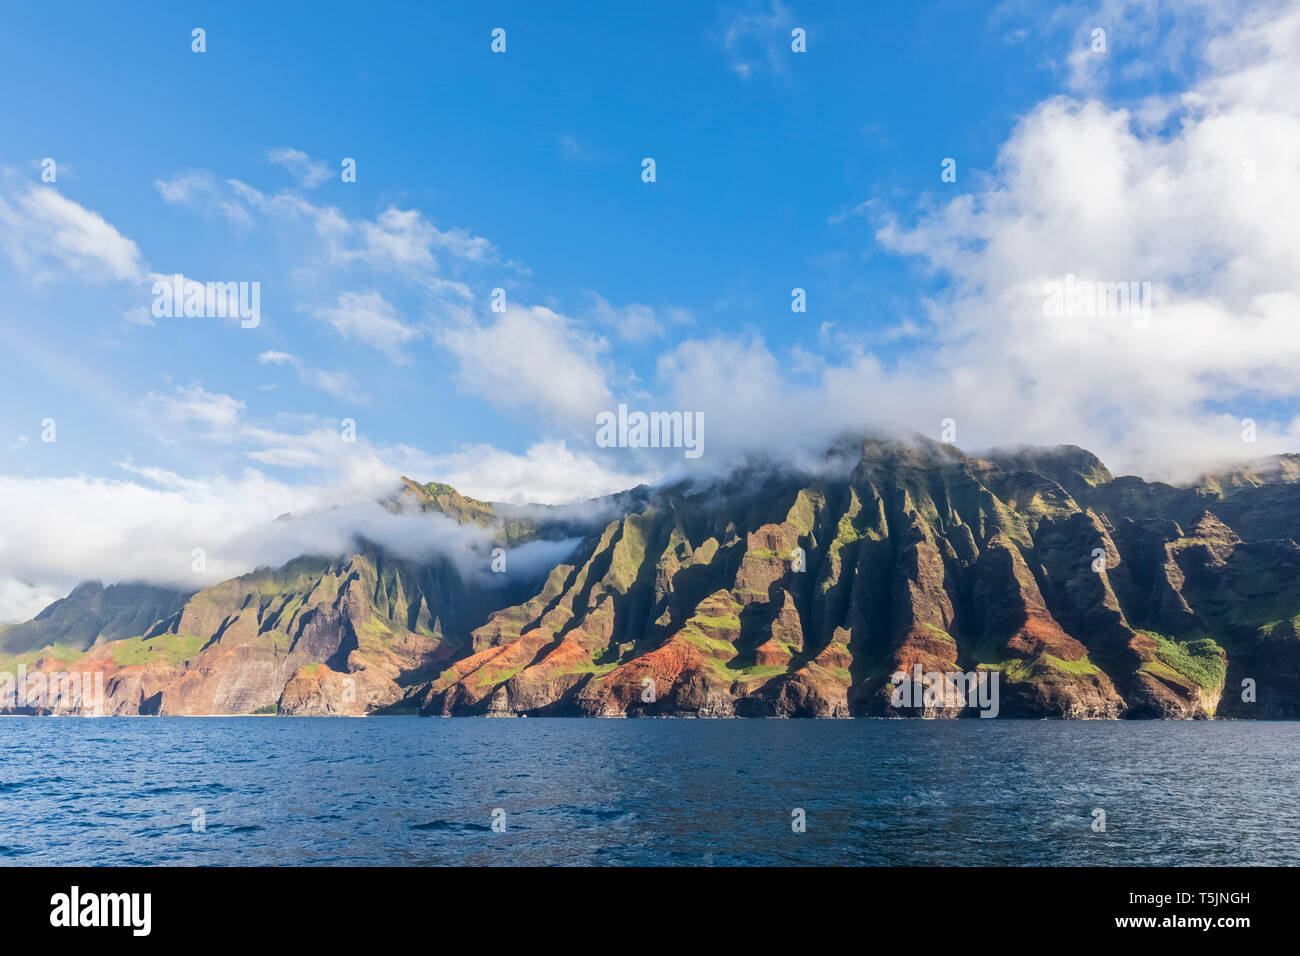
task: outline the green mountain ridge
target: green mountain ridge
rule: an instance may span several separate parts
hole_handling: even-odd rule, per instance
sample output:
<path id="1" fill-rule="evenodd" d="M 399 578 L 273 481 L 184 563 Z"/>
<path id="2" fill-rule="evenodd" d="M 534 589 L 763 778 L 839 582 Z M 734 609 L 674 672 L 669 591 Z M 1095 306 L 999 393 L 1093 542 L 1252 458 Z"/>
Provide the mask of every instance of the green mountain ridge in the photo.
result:
<path id="1" fill-rule="evenodd" d="M 1097 457 L 1075 446 L 994 451 L 981 458 L 920 438 L 912 440 L 846 439 L 832 448 L 826 469 L 813 476 L 757 459 L 719 480 L 631 490 L 578 508 L 503 505 L 461 496 L 451 485 L 410 481 L 384 505 L 395 511 L 435 511 L 482 528 L 492 542 L 508 549 L 540 540 L 581 539 L 565 562 L 530 574 L 464 576 L 449 558 L 413 563 L 364 541 L 347 557 L 297 559 L 186 595 L 134 585 L 80 587 L 27 624 L 0 629 L 0 664 L 102 671 L 109 713 L 208 713 L 649 716 L 965 716 L 974 711 L 944 702 L 898 707 L 892 697 L 897 672 L 997 672 L 1001 716 L 1108 718 L 1296 717 L 1300 703 L 1300 456 L 1283 456 L 1177 486 L 1112 474 Z"/>

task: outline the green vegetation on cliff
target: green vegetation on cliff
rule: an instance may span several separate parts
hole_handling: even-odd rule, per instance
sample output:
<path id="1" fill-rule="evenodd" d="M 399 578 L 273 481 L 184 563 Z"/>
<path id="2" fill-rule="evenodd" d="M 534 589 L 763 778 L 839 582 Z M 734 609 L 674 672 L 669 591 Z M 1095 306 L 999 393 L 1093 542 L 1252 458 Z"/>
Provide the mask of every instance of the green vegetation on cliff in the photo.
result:
<path id="1" fill-rule="evenodd" d="M 1208 691 L 1216 691 L 1222 687 L 1226 674 L 1226 664 L 1223 648 L 1212 639 L 1200 638 L 1180 642 L 1151 631 L 1141 631 L 1156 642 L 1158 658 L 1176 673 Z"/>
<path id="2" fill-rule="evenodd" d="M 114 663 L 120 667 L 157 662 L 177 664 L 195 657 L 207 641 L 203 636 L 196 634 L 163 633 L 154 637 L 140 637 L 117 642 L 109 646 L 109 652 Z"/>

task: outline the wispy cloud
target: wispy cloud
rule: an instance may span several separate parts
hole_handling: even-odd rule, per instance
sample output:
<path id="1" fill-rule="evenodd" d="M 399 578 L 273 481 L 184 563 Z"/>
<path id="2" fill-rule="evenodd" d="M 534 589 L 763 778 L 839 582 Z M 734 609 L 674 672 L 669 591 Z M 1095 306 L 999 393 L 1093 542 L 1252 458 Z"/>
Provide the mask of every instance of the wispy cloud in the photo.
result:
<path id="1" fill-rule="evenodd" d="M 600 153 L 595 147 L 571 134 L 565 134 L 560 137 L 559 144 L 562 158 L 567 162 L 575 164 L 584 164 L 597 162 L 600 158 Z"/>
<path id="2" fill-rule="evenodd" d="M 610 329 L 620 340 L 631 343 L 641 343 L 662 337 L 673 327 L 687 324 L 692 320 L 689 310 L 678 307 L 668 307 L 659 310 L 647 305 L 636 303 L 616 306 L 594 291 L 591 295 L 592 304 L 585 316 L 592 324 Z"/>
<path id="3" fill-rule="evenodd" d="M 793 12 L 778 0 L 772 0 L 767 5 L 752 5 L 740 9 L 732 8 L 724 12 L 722 25 L 718 32 L 718 39 L 731 69 L 743 79 L 749 79 L 765 69 L 780 77 L 790 74 L 788 57 L 791 52 L 791 31 L 795 25 Z"/>
<path id="4" fill-rule="evenodd" d="M 410 362 L 407 345 L 421 336 L 420 330 L 406 323 L 380 292 L 345 292 L 340 294 L 335 305 L 315 310 L 316 315 L 327 322 L 345 338 L 363 343 L 381 351 L 396 363 Z"/>
<path id="5" fill-rule="evenodd" d="M 254 222 L 249 210 L 229 194 L 227 186 L 206 170 L 191 170 L 166 178 L 159 178 L 154 181 L 155 188 L 164 201 L 171 205 L 188 206 L 210 215 L 215 214 L 243 227 L 250 227 Z"/>
<path id="6" fill-rule="evenodd" d="M 227 394 L 209 392 L 200 385 L 177 386 L 170 392 L 150 391 L 144 398 L 143 409 L 150 418 L 165 426 L 178 426 L 188 430 L 191 435 L 226 440 L 232 438 L 246 403 Z"/>
<path id="7" fill-rule="evenodd" d="M 273 163 L 287 170 L 303 188 L 312 189 L 327 181 L 333 174 L 329 167 L 323 163 L 312 159 L 303 151 L 292 148 L 279 148 L 268 153 L 268 159 Z"/>
<path id="8" fill-rule="evenodd" d="M 258 359 L 261 364 L 277 366 L 287 366 L 295 370 L 299 379 L 302 383 L 335 396 L 364 404 L 370 401 L 353 377 L 347 373 L 339 371 L 328 371 L 310 366 L 299 357 L 285 352 L 271 350 L 260 353 Z"/>
<path id="9" fill-rule="evenodd" d="M 93 282 L 143 282 L 148 276 L 148 269 L 135 242 L 126 237 L 97 213 L 64 196 L 54 186 L 26 183 L 11 174 L 0 175 L 0 246 L 18 269 L 40 283 L 51 281 L 63 274 Z"/>

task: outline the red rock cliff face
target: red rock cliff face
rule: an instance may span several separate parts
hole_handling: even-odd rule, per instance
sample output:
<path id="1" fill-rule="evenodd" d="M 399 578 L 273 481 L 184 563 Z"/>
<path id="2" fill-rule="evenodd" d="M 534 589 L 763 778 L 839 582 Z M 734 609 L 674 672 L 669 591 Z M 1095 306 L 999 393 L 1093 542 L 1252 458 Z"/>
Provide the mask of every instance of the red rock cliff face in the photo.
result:
<path id="1" fill-rule="evenodd" d="M 996 674 L 1000 716 L 1084 717 L 1300 717 L 1300 470 L 1290 459 L 1182 488 L 1112 477 L 1094 456 L 1072 447 L 972 458 L 935 443 L 865 441 L 838 445 L 820 479 L 753 466 L 718 484 L 632 493 L 605 503 L 611 519 L 585 528 L 557 517 L 581 542 L 564 564 L 494 589 L 463 581 L 449 564 L 417 567 L 368 548 L 340 561 L 301 560 L 200 591 L 138 638 L 98 643 L 78 663 L 105 673 L 109 713 L 253 713 L 326 715 L 416 711 L 430 715 L 957 717 L 974 713 L 953 694 L 930 700 L 906 694 L 899 673 Z M 442 486 L 408 486 L 421 503 L 497 529 L 506 543 L 548 533 L 547 519 L 509 517 Z M 114 621 L 133 619 L 115 606 Z"/>

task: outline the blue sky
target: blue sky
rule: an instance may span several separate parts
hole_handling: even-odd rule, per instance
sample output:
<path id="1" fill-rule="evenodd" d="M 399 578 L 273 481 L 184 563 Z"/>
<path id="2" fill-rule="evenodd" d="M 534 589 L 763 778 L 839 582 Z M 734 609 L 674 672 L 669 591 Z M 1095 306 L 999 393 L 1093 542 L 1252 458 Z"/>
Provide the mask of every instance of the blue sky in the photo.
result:
<path id="1" fill-rule="evenodd" d="M 0 393 L 0 465 L 15 509 L 74 499 L 99 509 L 206 511 L 206 529 L 336 498 L 399 472 L 455 482 L 484 497 L 564 501 L 723 462 L 739 449 L 813 450 L 835 429 L 895 424 L 934 435 L 952 417 L 963 448 L 1022 441 L 1088 444 L 1122 469 L 1157 473 L 1240 452 L 1242 419 L 1259 419 L 1258 452 L 1294 450 L 1298 433 L 1290 348 L 1276 345 L 1295 298 L 1296 232 L 1277 220 L 1297 204 L 1295 110 L 1281 93 L 1300 53 L 1295 3 L 1149 5 L 1115 0 L 1073 5 L 761 3 L 547 4 L 138 4 L 127 17 L 100 4 L 12 8 L 0 41 L 0 339 L 7 357 Z M 1152 281 L 1158 308 L 1149 327 L 1043 323 L 1042 285 L 1069 273 L 1101 281 Z M 595 448 L 593 414 L 617 405 L 703 412 L 710 451 L 696 467 L 671 453 Z M 153 277 L 178 272 L 201 281 L 259 281 L 261 324 L 150 316 Z M 0 560 L 0 575 L 29 583 L 80 576 L 108 563 L 126 530 L 112 526 L 80 565 Z M 343 418 L 357 420 L 358 443 L 338 443 Z M 509 313 L 490 311 L 494 287 L 506 289 Z M 791 313 L 792 288 L 806 289 L 808 312 Z M 957 182 L 940 182 L 943 158 L 957 159 Z M 807 31 L 807 53 L 790 50 L 793 27 Z M 356 159 L 357 182 L 339 180 L 344 157 Z M 655 158 L 657 182 L 642 182 L 642 158 Z M 191 51 L 192 28 L 206 30 L 206 53 Z M 506 53 L 489 49 L 496 27 L 506 29 Z M 43 158 L 56 160 L 56 182 L 41 181 Z M 44 419 L 57 422 L 57 441 L 40 441 Z"/>
<path id="2" fill-rule="evenodd" d="M 115 405 L 132 406 L 143 393 L 190 385 L 238 397 L 253 417 L 286 413 L 357 418 L 375 440 L 413 443 L 433 452 L 480 440 L 521 451 L 547 423 L 500 413 L 455 386 L 456 365 L 431 342 L 414 343 L 404 366 L 338 335 L 299 309 L 314 306 L 313 292 L 290 277 L 304 253 L 298 234 L 261 222 L 249 227 L 162 198 L 155 184 L 199 169 L 273 193 L 297 188 L 292 175 L 266 158 L 274 149 L 301 149 L 334 175 L 303 195 L 361 221 L 390 208 L 418 210 L 441 229 L 465 230 L 492 243 L 501 264 L 462 272 L 480 310 L 497 285 L 515 299 L 583 317 L 598 294 L 610 303 L 690 312 L 674 332 L 758 329 L 773 347 L 815 347 L 821 320 L 865 335 L 917 307 L 914 273 L 900 258 L 873 250 L 869 223 L 831 220 L 872 197 L 905 210 L 938 187 L 938 161 L 953 154 L 974 168 L 987 164 L 1018 114 L 1052 85 L 1051 61 L 1007 40 L 1016 20 L 990 24 L 981 4 L 949 4 L 890 11 L 814 4 L 805 11 L 684 4 L 631 5 L 614 17 L 597 4 L 561 17 L 528 3 L 435 11 L 423 3 L 391 9 L 345 4 L 161 6 L 127 20 L 99 5 L 76 6 L 56 24 L 36 9 L 17 9 L 0 47 L 9 90 L 20 90 L 2 117 L 3 164 L 37 180 L 31 161 L 50 155 L 59 163 L 58 190 L 132 239 L 153 271 L 262 282 L 264 322 L 256 331 L 185 319 L 133 327 L 120 313 L 141 303 L 138 289 L 50 282 L 34 287 L 9 272 L 5 323 L 29 353 L 0 396 L 4 418 L 34 431 L 43 417 L 55 416 L 64 437 L 42 463 L 56 471 L 107 469 L 128 453 L 180 469 L 196 448 L 167 449 Z M 302 385 L 284 368 L 255 361 L 264 350 L 288 351 L 313 367 L 346 371 L 372 399 L 367 406 Z M 651 379 L 660 341 L 623 343 L 603 327 L 618 349 L 626 374 Z M 411 322 L 441 320 L 419 296 L 393 282 L 377 286 Z M 726 29 L 745 12 L 772 19 L 727 47 Z M 809 31 L 809 53 L 790 53 L 785 18 Z M 807 288 L 811 313 L 791 315 L 790 289 Z M 359 162 L 356 184 L 340 183 L 337 165 L 348 155 Z M 490 29 L 507 28 L 507 53 L 490 53 Z M 189 49 L 194 24 L 207 29 L 207 53 Z M 640 162 L 655 156 L 658 182 L 642 183 Z"/>

